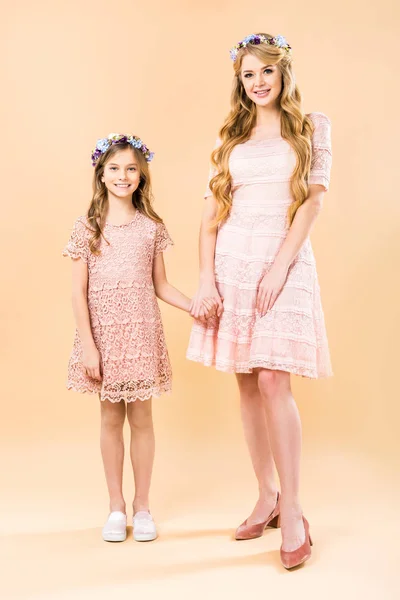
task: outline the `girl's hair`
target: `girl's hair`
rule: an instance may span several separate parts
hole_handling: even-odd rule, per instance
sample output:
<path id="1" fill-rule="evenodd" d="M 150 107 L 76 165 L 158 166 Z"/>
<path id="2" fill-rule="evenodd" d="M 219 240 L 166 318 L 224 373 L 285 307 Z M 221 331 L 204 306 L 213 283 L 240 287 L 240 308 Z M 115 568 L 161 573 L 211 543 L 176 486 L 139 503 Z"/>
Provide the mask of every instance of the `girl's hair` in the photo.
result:
<path id="1" fill-rule="evenodd" d="M 240 49 L 234 64 L 235 75 L 231 97 L 231 110 L 219 133 L 220 144 L 213 152 L 211 156 L 212 164 L 217 173 L 210 181 L 210 188 L 217 201 L 218 208 L 214 226 L 222 222 L 228 215 L 232 206 L 231 177 L 229 170 L 229 158 L 232 151 L 235 146 L 248 140 L 256 123 L 256 106 L 247 95 L 240 77 L 240 71 L 243 58 L 246 54 L 251 54 L 257 57 L 266 65 L 277 65 L 282 75 L 282 89 L 279 99 L 281 114 L 281 135 L 292 147 L 296 156 L 296 165 L 290 181 L 291 192 L 294 199 L 287 214 L 290 226 L 297 210 L 306 199 L 308 192 L 308 180 L 311 164 L 311 138 L 314 128 L 313 124 L 310 118 L 301 112 L 301 95 L 294 78 L 291 54 L 280 48 L 262 43 L 258 45 L 249 44 L 244 48 Z M 267 34 L 257 34 L 271 37 Z"/>
<path id="2" fill-rule="evenodd" d="M 153 199 L 151 187 L 151 180 L 149 166 L 142 152 L 132 147 L 132 145 L 127 142 L 110 145 L 109 149 L 100 156 L 95 166 L 93 181 L 93 196 L 87 214 L 87 218 L 93 234 L 89 241 L 89 247 L 91 252 L 96 255 L 100 255 L 99 244 L 101 236 L 105 239 L 103 233 L 107 211 L 109 206 L 108 193 L 105 183 L 101 180 L 103 175 L 105 166 L 109 159 L 117 153 L 128 148 L 133 152 L 139 166 L 140 176 L 140 182 L 132 197 L 132 204 L 137 210 L 156 222 L 162 223 L 162 219 L 157 214 L 152 207 Z"/>

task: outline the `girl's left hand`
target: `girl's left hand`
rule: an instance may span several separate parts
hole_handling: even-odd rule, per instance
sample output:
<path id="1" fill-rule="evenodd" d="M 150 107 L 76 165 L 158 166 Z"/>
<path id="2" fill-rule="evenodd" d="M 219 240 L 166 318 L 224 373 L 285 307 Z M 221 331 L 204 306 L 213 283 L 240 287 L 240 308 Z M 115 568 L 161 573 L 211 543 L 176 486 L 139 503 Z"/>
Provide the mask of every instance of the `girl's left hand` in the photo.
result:
<path id="1" fill-rule="evenodd" d="M 199 320 L 205 324 L 209 318 L 216 315 L 217 311 L 217 309 L 210 299 L 203 299 L 202 305 L 201 305 L 199 313 Z"/>
<path id="2" fill-rule="evenodd" d="M 263 316 L 273 307 L 287 279 L 288 269 L 278 267 L 273 265 L 269 271 L 262 279 L 259 286 L 257 296 L 256 307 L 259 313 Z"/>

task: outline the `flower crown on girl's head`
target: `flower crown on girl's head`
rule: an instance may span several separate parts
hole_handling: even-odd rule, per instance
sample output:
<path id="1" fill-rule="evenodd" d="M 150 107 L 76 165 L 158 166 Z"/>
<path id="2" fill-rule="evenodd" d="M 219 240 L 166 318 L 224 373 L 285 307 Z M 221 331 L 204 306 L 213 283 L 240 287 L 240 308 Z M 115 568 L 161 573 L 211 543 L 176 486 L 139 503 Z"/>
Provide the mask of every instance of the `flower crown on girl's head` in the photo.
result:
<path id="1" fill-rule="evenodd" d="M 252 34 L 247 36 L 242 40 L 235 45 L 230 51 L 230 56 L 233 61 L 235 61 L 237 57 L 239 50 L 246 47 L 248 44 L 257 45 L 263 43 L 280 48 L 285 49 L 289 53 L 291 52 L 291 48 L 286 39 L 282 35 L 278 35 L 274 37 L 268 37 L 264 35 L 260 34 Z"/>
<path id="2" fill-rule="evenodd" d="M 92 165 L 95 166 L 100 156 L 106 152 L 112 144 L 129 143 L 134 148 L 140 150 L 143 154 L 147 162 L 149 162 L 154 158 L 154 153 L 150 151 L 141 139 L 136 136 L 122 134 L 110 133 L 107 138 L 103 138 L 98 140 L 95 148 L 92 152 L 91 158 L 92 160 Z"/>

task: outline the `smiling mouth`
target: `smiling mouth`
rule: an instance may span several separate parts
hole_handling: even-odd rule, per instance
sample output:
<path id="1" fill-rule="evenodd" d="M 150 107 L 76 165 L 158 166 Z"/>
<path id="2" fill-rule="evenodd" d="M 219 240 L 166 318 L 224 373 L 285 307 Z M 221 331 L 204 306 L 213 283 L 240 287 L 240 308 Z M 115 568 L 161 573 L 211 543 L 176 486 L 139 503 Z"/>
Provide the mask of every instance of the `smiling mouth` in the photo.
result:
<path id="1" fill-rule="evenodd" d="M 266 96 L 271 90 L 271 88 L 269 89 L 259 90 L 254 92 L 254 94 L 260 97 Z"/>
<path id="2" fill-rule="evenodd" d="M 113 184 L 117 187 L 122 188 L 126 188 L 130 187 L 130 184 Z"/>

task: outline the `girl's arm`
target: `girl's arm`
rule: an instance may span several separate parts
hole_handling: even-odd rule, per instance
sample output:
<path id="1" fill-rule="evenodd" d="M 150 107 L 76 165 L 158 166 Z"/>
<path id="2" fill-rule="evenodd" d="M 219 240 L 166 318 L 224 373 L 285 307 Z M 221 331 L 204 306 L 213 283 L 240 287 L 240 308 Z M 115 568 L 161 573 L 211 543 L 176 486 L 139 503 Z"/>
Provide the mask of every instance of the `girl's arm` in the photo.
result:
<path id="1" fill-rule="evenodd" d="M 153 266 L 153 280 L 156 296 L 168 304 L 185 311 L 189 312 L 191 301 L 190 299 L 174 287 L 168 282 L 166 274 L 164 261 L 162 252 L 160 252 L 154 257 Z"/>
<path id="2" fill-rule="evenodd" d="M 88 264 L 79 258 L 72 260 L 72 304 L 76 325 L 83 349 L 82 362 L 89 377 L 94 379 L 101 380 L 101 366 L 100 355 L 96 347 L 93 337 L 91 328 L 87 298 L 88 284 Z"/>
<path id="3" fill-rule="evenodd" d="M 268 310 L 272 308 L 286 280 L 289 268 L 305 241 L 309 235 L 313 225 L 322 207 L 323 200 L 325 189 L 322 185 L 313 185 L 309 185 L 309 194 L 307 198 L 297 211 L 286 238 L 279 251 L 269 272 L 265 275 L 260 284 L 257 297 L 257 308 L 263 317 Z"/>
<path id="4" fill-rule="evenodd" d="M 200 278 L 198 290 L 192 301 L 190 308 L 190 313 L 193 317 L 198 318 L 204 317 L 206 313 L 215 308 L 217 309 L 217 315 L 221 316 L 223 309 L 222 301 L 215 284 L 215 248 L 216 244 L 217 228 L 210 228 L 211 223 L 214 221 L 217 211 L 217 204 L 214 197 L 210 196 L 205 201 L 200 230 L 199 248 L 200 268 Z M 203 310 L 206 306 L 206 311 Z"/>

